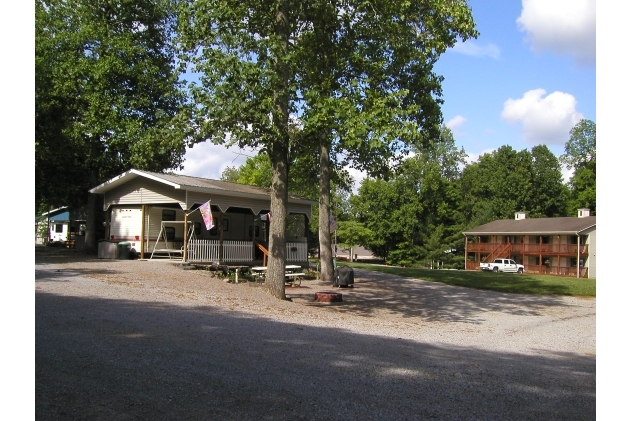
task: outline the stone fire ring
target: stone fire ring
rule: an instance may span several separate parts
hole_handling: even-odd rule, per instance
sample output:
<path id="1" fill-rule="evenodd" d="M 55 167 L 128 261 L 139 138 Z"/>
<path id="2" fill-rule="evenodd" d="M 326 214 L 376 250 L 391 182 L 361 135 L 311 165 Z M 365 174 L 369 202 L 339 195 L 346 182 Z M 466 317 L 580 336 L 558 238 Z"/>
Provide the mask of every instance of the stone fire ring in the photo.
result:
<path id="1" fill-rule="evenodd" d="M 324 291 L 322 292 L 316 292 L 315 295 L 315 301 L 318 302 L 341 302 L 343 301 L 342 296 L 342 294 L 337 292 Z"/>

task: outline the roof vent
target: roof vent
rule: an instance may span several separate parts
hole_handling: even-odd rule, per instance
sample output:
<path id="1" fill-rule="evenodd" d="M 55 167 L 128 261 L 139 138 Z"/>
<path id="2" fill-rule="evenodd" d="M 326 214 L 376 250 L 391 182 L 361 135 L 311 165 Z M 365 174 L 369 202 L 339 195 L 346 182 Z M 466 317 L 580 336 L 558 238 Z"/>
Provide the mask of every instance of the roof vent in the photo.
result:
<path id="1" fill-rule="evenodd" d="M 578 218 L 590 217 L 590 209 L 588 208 L 582 208 L 578 209 Z"/>
<path id="2" fill-rule="evenodd" d="M 526 212 L 516 212 L 515 215 L 515 220 L 522 220 L 526 219 Z"/>

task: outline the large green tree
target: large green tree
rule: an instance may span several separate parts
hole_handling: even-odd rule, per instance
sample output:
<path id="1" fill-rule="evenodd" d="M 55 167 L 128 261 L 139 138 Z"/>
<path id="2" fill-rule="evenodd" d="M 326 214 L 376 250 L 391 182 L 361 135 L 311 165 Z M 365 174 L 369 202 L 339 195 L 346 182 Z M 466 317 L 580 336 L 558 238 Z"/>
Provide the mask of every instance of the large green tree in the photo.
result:
<path id="1" fill-rule="evenodd" d="M 409 151 L 411 145 L 422 145 L 425 140 L 436 136 L 435 130 L 443 119 L 440 111 L 441 77 L 433 72 L 433 66 L 443 52 L 455 44 L 457 36 L 464 40 L 477 35 L 470 10 L 465 1 L 407 2 L 320 2 L 308 10 L 313 29 L 301 38 L 307 48 L 302 50 L 299 86 L 304 101 L 301 105 L 304 112 L 302 117 L 306 139 L 315 144 L 320 158 L 319 195 L 319 232 L 323 280 L 330 281 L 333 271 L 331 260 L 331 235 L 327 221 L 332 205 L 330 182 L 331 166 L 349 165 L 375 177 L 385 177 L 396 163 Z"/>
<path id="2" fill-rule="evenodd" d="M 507 219 L 513 217 L 515 211 L 527 211 L 529 207 L 532 184 L 532 156 L 528 150 L 516 151 L 511 146 L 505 145 L 490 153 L 482 155 L 476 162 L 466 166 L 463 171 L 462 180 L 463 213 L 472 226 L 483 224 L 496 219 Z"/>
<path id="3" fill-rule="evenodd" d="M 592 121 L 583 119 L 572 128 L 570 132 L 570 138 L 565 145 L 565 152 L 560 159 L 567 169 L 573 170 L 573 175 L 570 180 L 569 184 L 570 190 L 570 199 L 568 203 L 567 210 L 570 215 L 576 215 L 577 208 L 589 208 L 595 215 L 596 211 L 596 124 Z"/>
<path id="4" fill-rule="evenodd" d="M 413 156 L 406 159 L 391 180 L 371 179 L 364 180 L 356 195 L 351 198 L 352 210 L 355 218 L 373 233 L 367 245 L 375 255 L 386 258 L 389 263 L 410 265 L 427 260 L 444 260 L 448 257 L 444 251 L 457 249 L 462 241 L 463 218 L 459 210 L 460 206 L 459 183 L 461 168 L 464 164 L 465 154 L 463 150 L 457 148 L 450 130 L 444 127 L 440 131 L 440 137 L 429 146 L 418 150 Z"/>
<path id="5" fill-rule="evenodd" d="M 35 120 L 36 202 L 54 205 L 75 205 L 87 203 L 89 213 L 86 234 L 86 246 L 93 249 L 96 245 L 95 230 L 96 215 L 100 214 L 95 196 L 87 193 L 88 189 L 132 167 L 156 171 L 179 167 L 185 150 L 183 131 L 178 129 L 176 117 L 184 98 L 178 87 L 178 76 L 171 47 L 173 10 L 168 0 L 115 1 L 111 0 L 78 0 L 71 2 L 60 0 L 36 0 L 36 35 L 35 44 L 36 66 Z"/>
<path id="6" fill-rule="evenodd" d="M 272 168 L 271 212 L 273 216 L 270 231 L 270 257 L 266 285 L 269 293 L 284 299 L 285 225 L 291 150 L 313 153 L 316 144 L 320 162 L 320 230 L 328 225 L 331 162 L 343 151 L 349 161 L 358 162 L 373 173 L 387 167 L 388 158 L 415 138 L 423 127 L 432 127 L 439 118 L 440 77 L 432 73 L 432 66 L 440 54 L 455 43 L 458 36 L 465 39 L 476 34 L 470 11 L 465 1 L 437 0 L 432 2 L 352 1 L 317 1 L 263 0 L 255 3 L 230 0 L 183 1 L 180 17 L 182 56 L 199 76 L 199 81 L 189 88 L 197 105 L 194 117 L 197 140 L 262 148 L 269 156 Z M 290 117 L 293 113 L 301 118 L 303 129 L 298 142 L 290 142 Z M 321 250 L 327 276 L 332 275 L 329 247 Z M 330 148 L 334 139 L 340 140 L 340 149 Z"/>

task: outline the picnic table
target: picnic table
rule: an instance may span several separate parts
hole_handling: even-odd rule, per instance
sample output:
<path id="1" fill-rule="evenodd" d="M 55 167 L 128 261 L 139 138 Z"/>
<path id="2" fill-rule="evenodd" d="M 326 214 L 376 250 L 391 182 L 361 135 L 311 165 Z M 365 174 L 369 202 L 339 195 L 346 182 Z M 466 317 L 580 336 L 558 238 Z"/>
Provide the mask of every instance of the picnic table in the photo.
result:
<path id="1" fill-rule="evenodd" d="M 300 272 L 302 266 L 294 265 L 285 265 L 285 282 L 292 285 L 296 286 L 300 286 L 302 279 L 305 275 L 303 272 Z M 256 266 L 251 268 L 251 271 L 254 272 L 256 278 L 258 282 L 264 282 L 267 270 L 267 266 Z"/>

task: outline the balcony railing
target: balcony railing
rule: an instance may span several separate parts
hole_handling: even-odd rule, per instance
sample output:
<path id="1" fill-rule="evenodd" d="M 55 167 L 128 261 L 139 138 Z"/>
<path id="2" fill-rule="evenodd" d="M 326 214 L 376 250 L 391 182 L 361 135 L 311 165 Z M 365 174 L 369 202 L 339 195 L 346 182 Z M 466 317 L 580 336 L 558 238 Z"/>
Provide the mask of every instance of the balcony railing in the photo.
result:
<path id="1" fill-rule="evenodd" d="M 511 250 L 511 254 L 546 254 L 577 255 L 579 245 L 575 244 L 562 244 L 516 243 L 514 244 L 510 244 Z M 467 252 L 491 253 L 503 244 L 508 244 L 506 243 L 467 243 Z M 589 245 L 580 245 L 580 254 L 585 255 L 589 254 Z"/>

